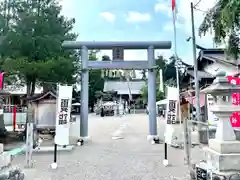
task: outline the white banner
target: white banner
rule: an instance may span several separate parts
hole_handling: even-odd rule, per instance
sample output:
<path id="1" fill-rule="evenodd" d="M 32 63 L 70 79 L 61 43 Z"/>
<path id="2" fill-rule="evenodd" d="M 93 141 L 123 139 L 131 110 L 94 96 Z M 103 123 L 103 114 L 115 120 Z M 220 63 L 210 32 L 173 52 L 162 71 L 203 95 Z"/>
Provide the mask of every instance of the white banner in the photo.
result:
<path id="1" fill-rule="evenodd" d="M 178 125 L 179 124 L 175 125 L 179 120 L 178 113 L 178 92 L 177 88 L 172 87 L 168 87 L 167 90 L 167 95 L 168 103 L 166 109 L 166 120 L 165 137 L 165 141 L 166 143 L 172 145 L 177 143 L 175 142 L 181 141 L 182 126 Z"/>
<path id="2" fill-rule="evenodd" d="M 71 109 L 72 99 L 72 95 L 73 87 L 71 86 L 63 86 L 59 85 L 58 88 L 58 96 L 56 104 L 56 125 L 55 144 L 62 145 L 69 145 L 69 136 L 70 118 Z"/>

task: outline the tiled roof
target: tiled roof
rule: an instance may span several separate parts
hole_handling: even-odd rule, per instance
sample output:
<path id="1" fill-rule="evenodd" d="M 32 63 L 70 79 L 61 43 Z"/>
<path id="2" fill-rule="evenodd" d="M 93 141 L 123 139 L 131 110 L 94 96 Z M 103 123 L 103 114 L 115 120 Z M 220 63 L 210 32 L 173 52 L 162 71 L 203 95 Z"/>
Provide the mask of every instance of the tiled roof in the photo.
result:
<path id="1" fill-rule="evenodd" d="M 239 65 L 240 63 L 240 59 L 235 60 L 235 59 L 227 55 L 225 51 L 221 49 L 210 49 L 209 50 L 205 50 L 201 51 L 203 52 L 201 57 L 203 57 L 200 59 L 207 59 L 213 61 L 218 61 L 234 65 Z"/>
<path id="2" fill-rule="evenodd" d="M 199 79 L 206 78 L 213 78 L 216 77 L 211 74 L 204 71 L 198 71 L 198 75 Z M 187 72 L 190 76 L 194 77 L 194 70 L 188 70 Z"/>

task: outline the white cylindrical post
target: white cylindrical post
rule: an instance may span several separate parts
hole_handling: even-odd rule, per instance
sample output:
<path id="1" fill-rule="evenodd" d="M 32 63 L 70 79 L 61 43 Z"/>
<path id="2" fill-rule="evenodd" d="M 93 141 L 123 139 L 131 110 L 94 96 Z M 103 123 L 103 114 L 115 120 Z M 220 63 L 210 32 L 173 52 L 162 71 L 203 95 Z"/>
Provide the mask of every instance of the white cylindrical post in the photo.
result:
<path id="1" fill-rule="evenodd" d="M 26 149 L 25 153 L 26 157 L 25 156 L 26 167 L 28 168 L 32 168 L 33 164 L 32 159 L 33 143 L 33 112 L 34 112 L 32 107 L 30 103 L 28 103 L 27 117 L 26 132 Z"/>

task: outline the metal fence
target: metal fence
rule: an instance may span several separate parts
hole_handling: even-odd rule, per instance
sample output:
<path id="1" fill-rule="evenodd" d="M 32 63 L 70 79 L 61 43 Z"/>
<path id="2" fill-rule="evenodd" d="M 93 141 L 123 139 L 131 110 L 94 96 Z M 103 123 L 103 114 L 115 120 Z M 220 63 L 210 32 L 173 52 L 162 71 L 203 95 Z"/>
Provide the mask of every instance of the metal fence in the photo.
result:
<path id="1" fill-rule="evenodd" d="M 4 124 L 7 126 L 12 126 L 13 124 L 14 118 L 16 118 L 16 124 L 25 124 L 26 121 L 27 107 L 21 106 L 8 105 L 4 105 L 3 107 L 4 117 Z M 13 114 L 16 113 L 15 115 Z"/>

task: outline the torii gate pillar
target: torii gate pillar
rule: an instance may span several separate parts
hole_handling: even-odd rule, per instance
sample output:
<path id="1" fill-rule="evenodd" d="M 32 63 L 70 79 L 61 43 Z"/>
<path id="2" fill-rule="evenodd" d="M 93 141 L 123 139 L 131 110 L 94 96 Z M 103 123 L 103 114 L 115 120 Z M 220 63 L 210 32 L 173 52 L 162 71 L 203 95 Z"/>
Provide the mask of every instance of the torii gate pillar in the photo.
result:
<path id="1" fill-rule="evenodd" d="M 88 74 L 89 69 L 140 69 L 140 70 L 144 69 L 148 69 L 148 97 L 149 119 L 149 133 L 148 137 L 150 140 L 157 136 L 157 130 L 156 107 L 156 74 L 155 70 L 156 66 L 154 51 L 156 49 L 171 49 L 171 41 L 145 41 L 127 42 L 121 41 L 123 42 L 87 42 L 69 41 L 65 41 L 62 46 L 69 49 L 81 49 L 81 58 L 82 60 L 81 65 L 82 69 L 81 78 L 81 111 L 80 118 L 81 116 L 80 125 L 80 139 L 88 139 L 88 106 L 89 96 L 88 92 L 89 90 L 88 86 L 89 78 L 89 72 Z M 88 61 L 88 49 L 101 49 L 99 50 L 107 49 L 111 49 L 118 47 L 126 49 L 147 49 L 148 53 L 148 57 L 147 61 L 137 61 L 139 60 L 131 61 L 116 60 L 110 61 Z"/>

